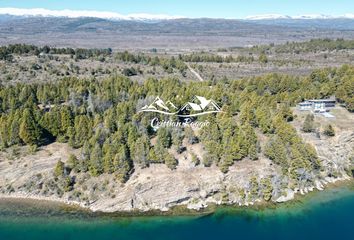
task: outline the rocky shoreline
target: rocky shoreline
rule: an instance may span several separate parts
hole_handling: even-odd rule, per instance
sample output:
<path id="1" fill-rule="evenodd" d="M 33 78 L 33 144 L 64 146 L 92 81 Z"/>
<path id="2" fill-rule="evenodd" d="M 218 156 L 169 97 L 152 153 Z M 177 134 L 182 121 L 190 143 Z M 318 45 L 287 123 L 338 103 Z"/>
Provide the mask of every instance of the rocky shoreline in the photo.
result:
<path id="1" fill-rule="evenodd" d="M 53 196 L 43 196 L 21 192 L 17 192 L 5 194 L 0 194 L 0 199 L 5 199 L 9 200 L 14 199 L 19 200 L 42 201 L 64 204 L 70 206 L 75 207 L 95 213 L 126 215 L 172 215 L 176 212 L 173 210 L 177 208 L 179 213 L 184 214 L 200 214 L 213 212 L 218 206 L 245 207 L 263 206 L 265 207 L 293 201 L 293 200 L 306 195 L 311 192 L 318 191 L 322 191 L 329 187 L 337 187 L 354 181 L 350 176 L 345 176 L 340 178 L 327 178 L 316 183 L 316 186 L 302 189 L 287 189 L 287 196 L 282 196 L 275 200 L 267 202 L 261 199 L 256 199 L 253 201 L 241 203 L 230 202 L 226 203 L 215 201 L 202 201 L 197 204 L 182 202 L 174 205 L 169 208 L 149 209 L 133 209 L 130 211 L 111 211 L 108 209 L 100 209 L 91 204 L 70 200 Z"/>
<path id="2" fill-rule="evenodd" d="M 254 205 L 273 204 L 291 201 L 298 196 L 302 196 L 314 191 L 322 191 L 330 184 L 348 181 L 352 178 L 349 171 L 352 167 L 354 135 L 352 124 L 352 115 L 349 115 L 346 128 L 337 129 L 336 136 L 331 138 L 320 138 L 311 133 L 304 133 L 300 132 L 301 120 L 296 120 L 294 124 L 304 140 L 316 148 L 322 167 L 315 176 L 310 177 L 311 181 L 301 181 L 294 185 L 287 176 L 284 176 L 280 167 L 264 156 L 260 156 L 258 160 L 245 159 L 234 163 L 227 173 L 222 173 L 216 165 L 206 167 L 200 164 L 196 166 L 191 159 L 191 152 L 201 159 L 203 154 L 203 147 L 199 144 L 190 145 L 187 151 L 177 155 L 178 165 L 173 171 L 164 164 L 153 164 L 145 168 L 135 168 L 133 173 L 127 182 L 122 183 L 115 178 L 113 174 L 105 174 L 95 177 L 91 176 L 87 173 L 75 173 L 75 186 L 71 189 L 64 190 L 59 186 L 62 182 L 53 178 L 53 170 L 58 160 L 65 161 L 70 153 L 76 153 L 65 143 L 54 143 L 43 147 L 33 154 L 27 154 L 11 160 L 6 153 L 0 152 L 0 198 L 8 198 L 42 200 L 57 202 L 77 206 L 95 212 L 114 213 L 118 212 L 127 213 L 136 212 L 146 213 L 155 211 L 168 214 L 171 210 L 177 207 L 182 207 L 189 211 L 202 211 L 213 206 L 227 205 L 245 207 L 250 207 Z M 266 195 L 267 191 L 261 181 L 267 179 L 271 186 L 268 192 L 268 199 Z M 256 192 L 252 186 L 252 181 L 257 183 Z"/>

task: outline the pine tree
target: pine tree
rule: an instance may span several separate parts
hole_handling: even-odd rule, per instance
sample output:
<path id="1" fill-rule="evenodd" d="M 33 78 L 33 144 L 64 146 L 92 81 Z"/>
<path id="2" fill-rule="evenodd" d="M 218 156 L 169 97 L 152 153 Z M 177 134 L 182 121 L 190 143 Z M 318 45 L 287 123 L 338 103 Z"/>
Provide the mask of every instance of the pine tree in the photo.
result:
<path id="1" fill-rule="evenodd" d="M 71 154 L 70 153 L 68 160 L 67 159 L 67 164 L 70 169 L 77 170 L 77 169 L 79 162 L 76 156 L 77 155 Z"/>
<path id="2" fill-rule="evenodd" d="M 186 137 L 189 144 L 194 144 L 199 142 L 199 140 L 195 135 L 193 129 L 191 127 L 187 127 L 184 129 L 185 137 Z"/>
<path id="3" fill-rule="evenodd" d="M 210 167 L 214 162 L 218 162 L 218 160 L 219 160 L 217 155 L 214 153 L 215 154 L 211 153 L 207 153 L 203 155 L 203 161 L 202 161 L 204 166 L 206 167 Z"/>
<path id="4" fill-rule="evenodd" d="M 254 104 L 250 103 L 252 102 L 246 101 L 241 107 L 239 117 L 241 123 L 244 124 L 248 123 L 249 124 L 252 126 L 257 126 L 257 120 L 256 118 Z"/>
<path id="5" fill-rule="evenodd" d="M 300 143 L 299 143 L 297 144 L 292 145 L 290 150 L 291 158 L 290 166 L 289 170 L 291 178 L 296 181 L 299 181 L 301 176 L 300 170 L 310 169 L 311 163 L 307 161 L 306 162 L 306 157 L 302 154 L 304 153 L 302 144 Z"/>
<path id="6" fill-rule="evenodd" d="M 264 151 L 265 156 L 272 160 L 275 163 L 281 166 L 283 171 L 287 173 L 288 167 L 287 150 L 283 142 L 279 139 L 280 138 L 276 136 L 272 138 L 271 138 L 267 144 L 266 145 Z"/>
<path id="7" fill-rule="evenodd" d="M 6 116 L 0 116 L 0 149 L 2 149 L 8 147 L 8 129 L 7 120 Z"/>
<path id="8" fill-rule="evenodd" d="M 92 122 L 87 116 L 83 115 L 80 115 L 75 117 L 75 122 L 74 127 L 75 131 L 74 144 L 75 147 L 79 147 L 83 145 L 84 141 L 90 138 L 92 134 Z"/>
<path id="9" fill-rule="evenodd" d="M 269 201 L 272 197 L 273 188 L 270 178 L 262 178 L 260 182 L 261 187 L 262 191 L 263 198 L 265 201 Z"/>
<path id="10" fill-rule="evenodd" d="M 171 135 L 170 131 L 166 128 L 162 127 L 164 128 L 159 128 L 157 135 L 157 141 L 165 148 L 170 148 L 172 143 Z"/>
<path id="11" fill-rule="evenodd" d="M 64 175 L 64 164 L 63 162 L 59 160 L 56 165 L 54 169 L 54 176 L 56 177 L 60 177 Z"/>
<path id="12" fill-rule="evenodd" d="M 149 158 L 150 142 L 149 138 L 147 136 L 143 136 L 139 138 L 134 145 L 132 155 L 133 162 L 141 166 L 142 168 L 150 166 L 149 165 Z"/>
<path id="13" fill-rule="evenodd" d="M 167 152 L 166 152 L 164 157 L 164 161 L 168 168 L 170 168 L 172 170 L 176 169 L 177 165 L 178 165 L 178 161 L 170 154 Z"/>
<path id="14" fill-rule="evenodd" d="M 133 164 L 132 163 L 130 157 L 129 159 L 129 155 L 127 147 L 125 145 L 121 145 L 118 150 L 118 153 L 115 155 L 114 160 L 114 165 L 115 173 L 119 181 L 124 182 L 126 182 L 127 181 L 129 177 L 129 173 L 131 172 Z"/>
<path id="15" fill-rule="evenodd" d="M 23 142 L 30 145 L 37 145 L 40 143 L 41 137 L 41 130 L 39 126 L 36 122 L 32 113 L 29 109 L 25 109 L 22 116 L 21 121 L 19 135 Z"/>
<path id="16" fill-rule="evenodd" d="M 179 153 L 179 154 L 183 152 L 185 148 L 183 147 L 183 143 L 184 135 L 181 129 L 179 128 L 172 130 L 172 142 L 176 149 L 177 153 Z"/>
<path id="17" fill-rule="evenodd" d="M 248 156 L 249 157 L 253 160 L 257 160 L 258 158 L 258 151 L 259 145 L 258 147 L 258 142 L 256 134 L 254 130 L 250 124 L 245 124 L 242 129 L 244 133 L 245 139 L 245 145 L 243 145 L 247 148 L 247 152 Z"/>
<path id="18" fill-rule="evenodd" d="M 275 128 L 275 132 L 284 143 L 287 143 L 292 144 L 298 141 L 299 138 L 295 129 L 295 128 L 286 122 L 284 120 L 281 116 L 277 115 L 273 120 Z"/>
<path id="19" fill-rule="evenodd" d="M 234 161 L 233 157 L 231 156 L 233 155 L 228 154 L 224 154 L 221 158 L 220 163 L 219 161 L 219 166 L 220 170 L 224 173 L 227 173 L 229 169 L 229 167 L 233 165 Z"/>
<path id="20" fill-rule="evenodd" d="M 87 172 L 89 169 L 91 149 L 92 148 L 88 142 L 89 141 L 85 141 L 83 147 L 81 149 L 81 157 L 79 161 L 78 170 L 80 172 Z"/>
<path id="21" fill-rule="evenodd" d="M 75 128 L 72 126 L 68 128 L 67 132 L 68 142 L 71 147 L 79 147 L 76 145 L 75 138 Z"/>
<path id="22" fill-rule="evenodd" d="M 231 123 L 226 123 L 228 122 L 227 120 L 229 119 L 224 119 L 227 121 L 220 124 L 226 126 L 222 130 L 223 134 L 221 142 L 222 144 L 222 150 L 220 158 L 220 162 L 218 164 L 220 170 L 224 173 L 228 172 L 229 167 L 233 164 L 236 156 L 235 155 L 235 146 L 232 144 L 236 143 L 234 141 L 234 132 L 231 126 Z"/>
<path id="23" fill-rule="evenodd" d="M 313 114 L 308 114 L 305 119 L 303 125 L 302 130 L 305 132 L 310 133 L 308 132 L 313 132 L 314 130 L 314 118 Z"/>
<path id="24" fill-rule="evenodd" d="M 258 125 L 261 129 L 263 133 L 272 133 L 274 132 L 274 128 L 272 124 L 271 117 L 271 115 L 268 109 L 264 106 L 257 108 L 256 113 L 255 112 L 258 124 Z"/>
<path id="25" fill-rule="evenodd" d="M 74 185 L 73 179 L 69 176 L 65 177 L 63 180 L 62 178 L 62 183 L 64 192 L 68 192 L 72 190 L 73 190 L 73 183 Z"/>
<path id="26" fill-rule="evenodd" d="M 70 128 L 73 127 L 73 123 L 72 114 L 69 107 L 62 107 L 60 111 L 60 124 L 61 122 L 60 130 L 60 134 L 68 138 L 68 133 Z"/>
<path id="27" fill-rule="evenodd" d="M 263 53 L 259 55 L 259 62 L 264 64 L 268 62 L 268 60 L 267 56 Z"/>
<path id="28" fill-rule="evenodd" d="M 10 126 L 8 134 L 8 144 L 11 145 L 19 144 L 21 141 L 19 132 L 20 128 L 20 115 L 19 111 L 16 111 L 13 117 L 10 125 L 7 126 Z"/>
<path id="29" fill-rule="evenodd" d="M 258 197 L 259 191 L 259 187 L 258 180 L 256 176 L 252 176 L 249 182 L 249 186 L 250 190 L 249 195 L 250 193 L 250 197 L 252 200 Z"/>
<path id="30" fill-rule="evenodd" d="M 92 149 L 90 156 L 89 166 L 89 170 L 92 176 L 97 176 L 103 173 L 103 159 L 102 150 L 99 144 L 97 142 Z"/>
<path id="31" fill-rule="evenodd" d="M 116 115 L 115 110 L 116 109 L 112 108 L 105 111 L 104 116 L 104 124 L 105 128 L 109 130 L 110 133 L 112 133 L 116 131 L 117 130 L 116 121 Z"/>
<path id="32" fill-rule="evenodd" d="M 323 131 L 323 134 L 327 136 L 331 136 L 329 137 L 335 136 L 335 132 L 334 129 L 331 124 L 327 124 L 329 125 L 326 125 Z"/>
<path id="33" fill-rule="evenodd" d="M 103 151 L 103 158 L 104 172 L 110 174 L 114 172 L 114 168 L 113 161 L 115 154 L 116 151 L 115 150 L 116 146 L 109 140 L 111 139 L 107 139 L 103 145 L 102 149 Z"/>
<path id="34" fill-rule="evenodd" d="M 148 158 L 150 164 L 150 162 L 154 163 L 159 162 L 158 158 L 155 152 L 155 148 L 150 148 Z"/>

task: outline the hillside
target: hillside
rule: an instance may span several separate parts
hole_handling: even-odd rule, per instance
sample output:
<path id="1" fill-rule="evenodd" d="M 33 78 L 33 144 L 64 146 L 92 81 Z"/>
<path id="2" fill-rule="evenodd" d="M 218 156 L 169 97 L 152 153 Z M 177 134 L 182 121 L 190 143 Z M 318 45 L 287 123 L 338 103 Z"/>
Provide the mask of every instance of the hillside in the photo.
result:
<path id="1" fill-rule="evenodd" d="M 308 75 L 297 75 L 273 73 L 234 79 L 228 78 L 215 79 L 207 77 L 205 81 L 193 80 L 183 73 L 188 69 L 185 62 L 222 64 L 240 62 L 243 58 L 200 53 L 191 55 L 169 56 L 164 54 L 153 56 L 137 53 L 121 52 L 115 53 L 108 49 L 66 49 L 20 45 L 14 45 L 1 48 L 1 63 L 14 69 L 21 69 L 10 79 L 3 79 L 0 91 L 0 189 L 3 196 L 28 197 L 77 203 L 93 210 L 112 211 L 150 210 L 155 209 L 164 211 L 178 205 L 186 205 L 190 208 L 199 209 L 211 204 L 232 204 L 247 205 L 262 201 L 282 202 L 292 199 L 296 192 L 304 193 L 317 189 L 322 190 L 327 183 L 349 178 L 353 170 L 353 114 L 354 108 L 353 83 L 353 65 L 312 70 Z M 157 100 L 164 100 L 180 107 L 193 100 L 195 96 L 203 96 L 205 101 L 217 103 L 221 108 L 221 112 L 198 116 L 187 121 L 208 123 L 204 125 L 162 125 L 170 122 L 187 122 L 177 117 L 139 110 Z M 305 99 L 327 98 L 336 95 L 337 107 L 330 111 L 336 119 L 327 119 L 322 115 L 299 112 L 294 106 Z M 281 49 L 299 50 L 314 53 L 305 46 L 313 46 L 314 42 L 297 45 L 275 46 L 263 46 L 247 49 L 258 56 L 253 61 L 265 65 L 272 60 L 271 56 Z M 84 71 L 75 71 L 74 64 L 82 62 L 93 65 L 107 61 L 112 64 L 108 71 L 118 62 L 129 67 L 120 72 L 90 71 L 81 66 Z M 324 40 L 329 48 L 321 51 L 337 52 L 333 46 L 341 46 L 340 51 L 351 51 L 351 42 Z M 161 75 L 144 78 L 145 67 L 159 69 Z M 60 70 L 67 70 L 52 77 L 44 77 L 54 65 Z M 26 74 L 23 58 L 28 58 L 33 62 Z M 161 123 L 158 129 L 151 125 L 153 121 Z M 64 67 L 68 59 L 72 60 L 72 66 Z"/>
<path id="2" fill-rule="evenodd" d="M 214 49 L 222 47 L 229 47 L 255 45 L 271 43 L 283 43 L 287 41 L 303 41 L 315 38 L 354 38 L 354 19 L 328 19 L 320 22 L 316 19 L 300 20 L 251 20 L 201 19 L 179 19 L 152 21 L 137 21 L 121 20 L 117 21 L 95 18 L 36 17 L 15 17 L 7 15 L 0 15 L 0 44 L 23 43 L 41 45 L 99 48 L 130 49 L 146 49 L 150 48 L 177 49 Z"/>

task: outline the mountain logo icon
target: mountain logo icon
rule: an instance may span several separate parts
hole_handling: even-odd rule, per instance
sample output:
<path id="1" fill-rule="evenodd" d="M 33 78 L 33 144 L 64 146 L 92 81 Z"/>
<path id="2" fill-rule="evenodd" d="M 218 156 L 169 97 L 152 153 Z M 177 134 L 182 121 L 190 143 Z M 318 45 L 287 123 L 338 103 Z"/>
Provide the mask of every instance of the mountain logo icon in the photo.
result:
<path id="1" fill-rule="evenodd" d="M 201 96 L 195 96 L 191 101 L 186 103 L 179 109 L 170 101 L 164 102 L 158 95 L 150 105 L 146 105 L 138 112 L 155 112 L 168 115 L 175 115 L 179 117 L 190 117 L 204 115 L 206 114 L 222 112 L 221 109 L 215 101 L 211 99 L 207 99 Z"/>

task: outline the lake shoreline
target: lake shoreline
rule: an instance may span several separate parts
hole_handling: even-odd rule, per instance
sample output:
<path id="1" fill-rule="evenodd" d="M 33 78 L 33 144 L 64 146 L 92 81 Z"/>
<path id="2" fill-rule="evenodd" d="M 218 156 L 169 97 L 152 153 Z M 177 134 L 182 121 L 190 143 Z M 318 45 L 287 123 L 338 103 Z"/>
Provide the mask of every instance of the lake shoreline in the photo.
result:
<path id="1" fill-rule="evenodd" d="M 167 211 L 163 211 L 158 209 L 154 210 L 143 211 L 138 209 L 131 211 L 117 211 L 113 212 L 97 211 L 90 210 L 90 207 L 78 202 L 70 201 L 54 197 L 48 197 L 17 193 L 9 194 L 0 194 L 0 201 L 5 201 L 23 203 L 30 205 L 51 205 L 55 205 L 67 211 L 75 211 L 85 213 L 96 216 L 111 217 L 126 217 L 169 216 L 203 216 L 215 213 L 218 209 L 223 208 L 246 210 L 246 209 L 258 211 L 273 209 L 286 205 L 292 206 L 306 198 L 311 197 L 311 195 L 317 194 L 322 191 L 330 191 L 328 190 L 344 187 L 354 187 L 354 178 L 349 179 L 340 180 L 327 184 L 324 190 L 319 190 L 315 189 L 312 191 L 305 194 L 295 194 L 294 198 L 283 202 L 279 202 L 259 200 L 249 204 L 247 203 L 243 205 L 235 204 L 220 204 L 210 203 L 207 207 L 199 209 L 191 209 L 186 206 L 188 205 L 177 205 L 172 207 Z"/>

